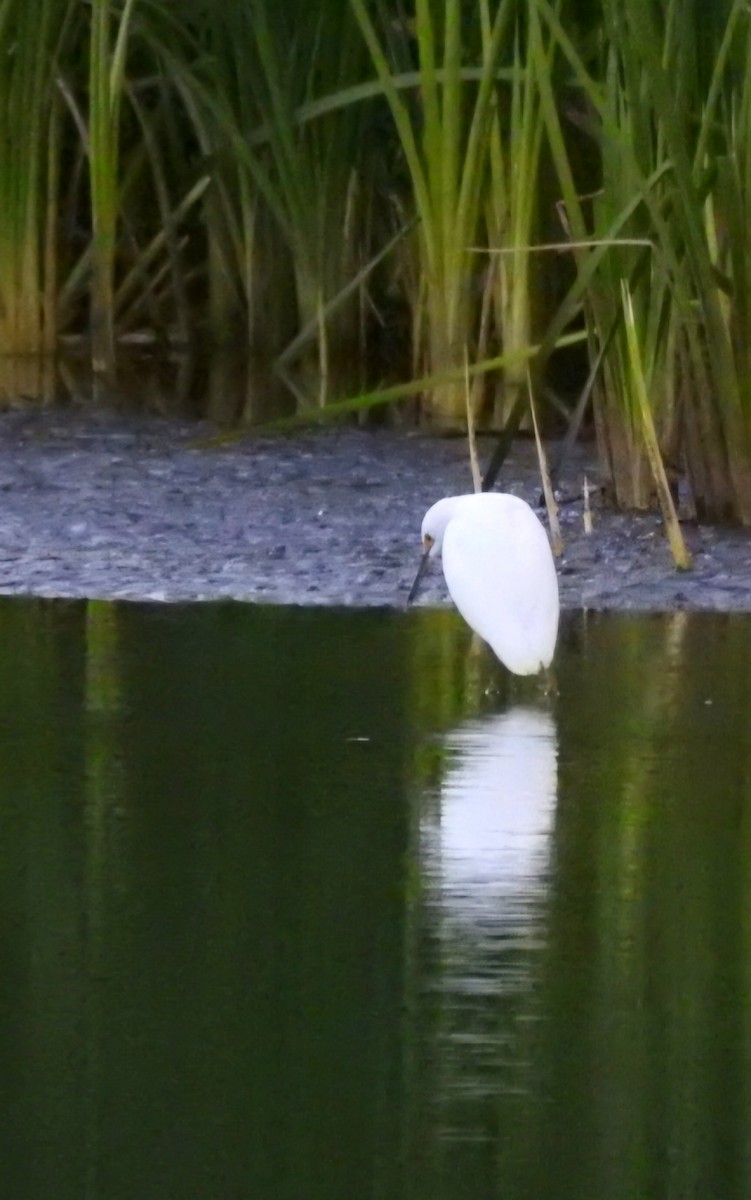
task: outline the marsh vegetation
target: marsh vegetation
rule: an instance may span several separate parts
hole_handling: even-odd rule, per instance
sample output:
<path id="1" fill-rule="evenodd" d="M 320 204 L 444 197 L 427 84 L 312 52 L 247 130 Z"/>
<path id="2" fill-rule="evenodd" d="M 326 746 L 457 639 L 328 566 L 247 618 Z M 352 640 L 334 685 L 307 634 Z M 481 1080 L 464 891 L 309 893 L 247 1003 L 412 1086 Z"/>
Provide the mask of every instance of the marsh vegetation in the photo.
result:
<path id="1" fill-rule="evenodd" d="M 333 413 L 410 399 L 424 424 L 453 429 L 466 421 L 467 395 L 480 425 L 513 429 L 527 415 L 529 389 L 550 425 L 588 402 L 605 475 L 618 504 L 646 508 L 654 498 L 659 464 L 687 476 L 698 515 L 751 523 L 749 145 L 751 133 L 751 28 L 745 0 L 726 0 L 700 10 L 683 0 L 594 0 L 584 7 L 561 0 L 285 0 L 185 0 L 178 6 L 167 0 L 1 0 L 0 5 L 0 287 L 1 394 L 52 398 L 52 364 L 63 348 L 88 364 L 96 393 L 106 397 L 134 344 L 154 360 L 170 360 L 192 347 L 219 348 L 266 365 L 295 413 Z"/>

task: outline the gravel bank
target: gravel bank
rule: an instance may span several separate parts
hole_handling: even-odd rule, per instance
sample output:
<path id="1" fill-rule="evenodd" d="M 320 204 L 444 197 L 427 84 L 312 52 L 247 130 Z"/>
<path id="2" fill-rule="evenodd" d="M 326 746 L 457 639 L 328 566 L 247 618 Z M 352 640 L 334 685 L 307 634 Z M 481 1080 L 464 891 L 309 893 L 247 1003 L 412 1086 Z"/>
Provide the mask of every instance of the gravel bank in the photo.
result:
<path id="1" fill-rule="evenodd" d="M 333 429 L 279 437 L 254 437 L 222 447 L 198 449 L 196 442 L 207 429 L 154 419 L 88 416 L 72 412 L 11 412 L 0 416 L 0 594 L 170 601 L 229 599 L 302 604 L 398 606 L 404 604 L 419 554 L 419 528 L 424 511 L 439 496 L 470 490 L 465 443 L 400 434 Z M 593 535 L 584 535 L 580 500 L 561 507 L 565 552 L 559 564 L 562 606 L 569 609 L 745 611 L 751 609 L 751 534 L 744 530 L 688 526 L 684 530 L 695 559 L 691 573 L 674 571 L 659 517 L 612 513 L 595 506 Z M 535 502 L 539 488 L 533 446 L 520 443 L 503 472 L 502 487 Z M 578 494 L 585 467 L 596 482 L 590 451 L 579 448 L 561 484 L 562 498 Z M 439 568 L 425 586 L 422 603 L 447 602 Z"/>

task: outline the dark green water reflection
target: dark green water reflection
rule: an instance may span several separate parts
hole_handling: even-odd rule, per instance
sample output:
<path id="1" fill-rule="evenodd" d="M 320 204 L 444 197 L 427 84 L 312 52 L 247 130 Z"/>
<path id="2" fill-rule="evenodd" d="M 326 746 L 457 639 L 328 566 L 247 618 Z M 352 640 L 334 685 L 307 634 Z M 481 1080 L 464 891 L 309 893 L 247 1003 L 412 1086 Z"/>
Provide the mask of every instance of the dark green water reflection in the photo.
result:
<path id="1" fill-rule="evenodd" d="M 745 1200 L 751 1193 L 751 620 L 738 618 L 604 619 L 569 622 L 559 656 L 559 698 L 550 704 L 524 685 L 510 689 L 451 614 L 370 614 L 203 606 L 180 609 L 0 602 L 0 939 L 0 1076 L 5 1093 L 0 1138 L 0 1195 L 15 1200 L 189 1200 L 444 1200 L 611 1200 L 698 1196 Z"/>

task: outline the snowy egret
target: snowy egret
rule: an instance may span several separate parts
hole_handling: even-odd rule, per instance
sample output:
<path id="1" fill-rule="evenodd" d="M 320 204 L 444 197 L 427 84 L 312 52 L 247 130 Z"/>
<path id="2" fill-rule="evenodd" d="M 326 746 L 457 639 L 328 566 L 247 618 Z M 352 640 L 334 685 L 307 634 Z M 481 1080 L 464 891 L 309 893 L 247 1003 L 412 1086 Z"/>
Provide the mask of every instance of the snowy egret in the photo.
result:
<path id="1" fill-rule="evenodd" d="M 513 674 L 532 675 L 549 667 L 555 650 L 559 613 L 558 580 L 546 530 L 528 504 L 516 496 L 499 493 L 480 493 L 443 498 L 430 508 L 423 519 L 421 532 L 424 553 L 407 602 L 413 601 L 430 559 L 441 555 L 447 587 L 456 606 L 470 627 L 491 646 L 498 658 Z"/>

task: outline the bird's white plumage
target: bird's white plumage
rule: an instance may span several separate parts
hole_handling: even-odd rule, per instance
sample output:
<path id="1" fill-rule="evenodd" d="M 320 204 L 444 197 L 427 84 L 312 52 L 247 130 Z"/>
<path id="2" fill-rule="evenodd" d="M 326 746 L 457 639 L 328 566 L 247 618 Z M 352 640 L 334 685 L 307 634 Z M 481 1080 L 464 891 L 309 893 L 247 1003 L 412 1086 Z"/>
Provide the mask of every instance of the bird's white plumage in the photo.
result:
<path id="1" fill-rule="evenodd" d="M 498 493 L 482 493 L 445 498 L 433 506 L 424 517 L 422 528 L 423 542 L 432 543 L 431 555 L 441 554 L 448 591 L 464 619 L 491 647 L 508 670 L 521 675 L 533 674 L 551 665 L 557 637 L 559 606 L 557 574 L 546 531 L 532 509 L 519 497 Z"/>

